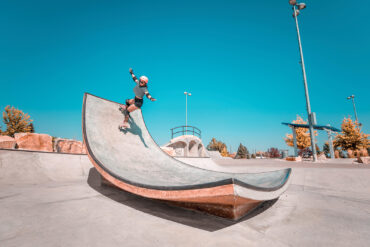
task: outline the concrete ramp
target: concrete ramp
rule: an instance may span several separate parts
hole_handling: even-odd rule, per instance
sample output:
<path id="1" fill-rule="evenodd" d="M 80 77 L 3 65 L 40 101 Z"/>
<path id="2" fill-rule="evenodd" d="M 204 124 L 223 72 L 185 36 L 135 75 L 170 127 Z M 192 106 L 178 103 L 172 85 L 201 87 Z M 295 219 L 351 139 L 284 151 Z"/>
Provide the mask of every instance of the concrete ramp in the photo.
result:
<path id="1" fill-rule="evenodd" d="M 117 127 L 122 123 L 124 116 L 119 109 L 118 103 L 103 99 L 86 93 L 84 97 L 82 123 L 84 140 L 87 148 L 89 158 L 99 173 L 112 184 L 122 189 L 144 197 L 162 200 L 170 201 L 180 206 L 204 211 L 216 215 L 233 219 L 237 219 L 245 215 L 264 201 L 278 198 L 287 188 L 291 172 L 290 168 L 271 172 L 248 174 L 228 173 L 216 172 L 198 168 L 181 162 L 164 153 L 151 137 L 147 129 L 142 116 L 142 112 L 138 110 L 132 113 L 129 121 L 130 127 L 126 130 L 121 130 Z"/>

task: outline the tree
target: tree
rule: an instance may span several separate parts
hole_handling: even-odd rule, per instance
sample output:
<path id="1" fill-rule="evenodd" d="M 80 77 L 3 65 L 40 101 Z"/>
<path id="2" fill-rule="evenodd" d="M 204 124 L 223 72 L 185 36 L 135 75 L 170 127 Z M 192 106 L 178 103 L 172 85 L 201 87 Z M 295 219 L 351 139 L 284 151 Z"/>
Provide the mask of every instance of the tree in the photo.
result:
<path id="1" fill-rule="evenodd" d="M 208 145 L 207 146 L 207 150 L 214 151 L 218 151 L 220 152 L 222 156 L 229 156 L 229 154 L 227 150 L 226 144 L 220 141 L 218 141 L 214 138 L 212 138 L 212 139 Z"/>
<path id="2" fill-rule="evenodd" d="M 362 149 L 366 149 L 369 147 L 370 143 L 368 137 L 369 135 L 365 134 L 361 131 L 359 123 L 355 122 L 354 122 L 349 118 L 344 118 L 341 127 L 342 131 L 335 137 L 334 144 L 336 147 L 340 147 L 343 150 L 349 150 L 356 151 Z"/>
<path id="3" fill-rule="evenodd" d="M 30 123 L 29 128 L 30 126 L 30 133 L 35 133 L 35 131 L 33 123 Z"/>
<path id="4" fill-rule="evenodd" d="M 328 142 L 324 142 L 326 143 L 323 145 L 323 151 L 326 157 L 330 157 L 330 148 Z"/>
<path id="5" fill-rule="evenodd" d="M 249 154 L 248 150 L 245 146 L 240 143 L 239 147 L 235 156 L 235 159 L 243 159 L 247 158 Z"/>
<path id="6" fill-rule="evenodd" d="M 13 137 L 15 133 L 24 132 L 29 132 L 31 131 L 31 127 L 30 125 L 32 121 L 29 115 L 24 113 L 20 110 L 15 108 L 16 107 L 10 107 L 9 105 L 5 107 L 3 114 L 3 121 L 6 126 L 6 130 L 2 133 L 4 134 Z"/>
<path id="7" fill-rule="evenodd" d="M 222 149 L 221 154 L 221 156 L 225 157 L 229 157 L 229 154 L 226 146 Z"/>
<path id="8" fill-rule="evenodd" d="M 268 156 L 268 157 L 273 158 L 280 158 L 280 153 L 278 149 L 273 147 L 271 148 L 269 148 L 267 152 Z"/>
<path id="9" fill-rule="evenodd" d="M 306 148 L 311 146 L 311 139 L 310 135 L 309 130 L 308 128 L 295 128 L 296 133 L 297 145 L 298 149 L 303 150 Z M 288 146 L 293 147 L 294 145 L 293 138 L 293 134 L 286 134 L 286 138 L 284 138 L 285 141 Z M 298 115 L 297 114 L 297 119 L 292 122 L 292 123 L 299 124 L 307 124 L 307 121 L 305 121 Z M 314 135 L 317 136 L 317 131 L 314 131 Z"/>

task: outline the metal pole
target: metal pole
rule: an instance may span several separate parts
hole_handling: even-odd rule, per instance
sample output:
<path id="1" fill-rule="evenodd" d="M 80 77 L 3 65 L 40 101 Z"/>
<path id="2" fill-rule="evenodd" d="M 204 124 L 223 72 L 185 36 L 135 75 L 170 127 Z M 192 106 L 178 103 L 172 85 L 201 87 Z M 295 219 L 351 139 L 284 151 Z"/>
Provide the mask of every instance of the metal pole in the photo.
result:
<path id="1" fill-rule="evenodd" d="M 328 137 L 328 138 L 330 153 L 331 159 L 334 159 L 335 157 L 333 145 L 332 133 L 331 130 L 329 130 L 327 131 Z"/>
<path id="2" fill-rule="evenodd" d="M 298 157 L 298 152 L 297 143 L 296 132 L 295 127 L 292 127 L 293 139 L 294 149 L 294 153 L 295 157 Z"/>
<path id="3" fill-rule="evenodd" d="M 309 97 L 307 82 L 304 61 L 303 52 L 302 48 L 300 35 L 296 9 L 296 6 L 293 6 L 295 22 L 296 22 L 296 26 L 298 39 L 300 54 L 301 60 L 301 64 L 303 76 L 305 92 L 306 100 L 307 113 L 308 113 L 309 128 L 311 140 L 311 144 L 313 156 L 313 161 L 316 162 L 317 160 L 316 148 L 315 145 L 314 132 L 312 124 L 312 119 L 310 102 Z"/>
<path id="4" fill-rule="evenodd" d="M 186 118 L 185 131 L 185 136 L 187 133 L 187 93 L 186 95 Z"/>
<path id="5" fill-rule="evenodd" d="M 352 96 L 352 99 L 355 116 L 357 124 L 358 123 L 358 119 L 355 105 L 354 96 Z"/>

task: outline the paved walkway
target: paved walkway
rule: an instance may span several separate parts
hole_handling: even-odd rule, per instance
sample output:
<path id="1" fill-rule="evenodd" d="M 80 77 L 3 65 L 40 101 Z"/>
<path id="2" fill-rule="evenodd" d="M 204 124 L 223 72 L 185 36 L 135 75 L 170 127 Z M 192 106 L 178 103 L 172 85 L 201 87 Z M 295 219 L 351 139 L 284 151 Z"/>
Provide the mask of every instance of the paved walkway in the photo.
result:
<path id="1" fill-rule="evenodd" d="M 79 156 L 51 154 L 47 159 L 39 158 L 40 154 L 33 154 L 35 160 L 48 160 L 52 166 L 38 165 L 39 170 L 27 169 L 27 156 L 22 152 L 22 162 L 18 164 L 13 155 L 0 150 L 0 246 L 159 246 L 315 246 L 368 246 L 370 239 L 370 169 L 355 166 L 342 167 L 340 163 L 336 163 L 331 167 L 322 167 L 314 165 L 304 168 L 293 168 L 293 181 L 288 190 L 276 201 L 269 202 L 257 211 L 237 222 L 227 220 L 167 205 L 160 202 L 146 199 L 109 187 L 102 187 L 98 184 L 100 178 L 95 170 L 88 166 L 87 156 Z M 231 172 L 237 172 L 248 169 L 248 165 L 236 160 L 227 169 Z M 280 169 L 279 161 L 271 161 L 269 168 L 276 166 Z M 62 168 L 72 166 L 76 167 L 71 174 Z M 25 172 L 16 172 L 22 165 Z M 14 170 L 8 168 L 12 163 Z M 23 174 L 28 179 L 22 180 Z M 8 171 L 4 173 L 6 166 Z"/>

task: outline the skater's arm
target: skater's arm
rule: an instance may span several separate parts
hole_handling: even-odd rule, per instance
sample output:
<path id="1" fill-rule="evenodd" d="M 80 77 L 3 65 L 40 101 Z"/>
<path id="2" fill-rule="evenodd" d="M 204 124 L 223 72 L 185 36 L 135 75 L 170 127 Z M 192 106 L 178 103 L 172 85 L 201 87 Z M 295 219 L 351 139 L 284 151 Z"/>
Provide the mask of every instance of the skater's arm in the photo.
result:
<path id="1" fill-rule="evenodd" d="M 149 93 L 150 92 L 145 92 L 146 97 L 152 101 L 156 101 L 156 99 L 152 97 Z"/>
<path id="2" fill-rule="evenodd" d="M 139 81 L 135 75 L 134 74 L 132 68 L 130 68 L 129 71 L 134 81 L 134 82 L 139 83 Z"/>

